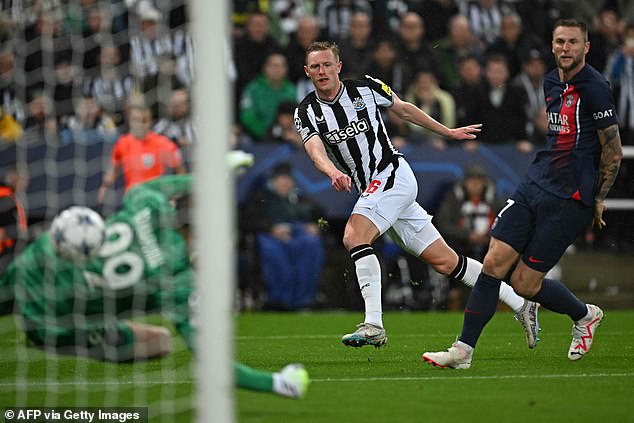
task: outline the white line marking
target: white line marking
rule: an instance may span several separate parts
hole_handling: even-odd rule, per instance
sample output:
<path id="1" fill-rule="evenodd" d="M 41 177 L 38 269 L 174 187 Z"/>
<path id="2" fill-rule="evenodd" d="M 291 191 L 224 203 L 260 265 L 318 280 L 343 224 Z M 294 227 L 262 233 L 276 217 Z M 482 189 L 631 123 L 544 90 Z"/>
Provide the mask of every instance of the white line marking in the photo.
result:
<path id="1" fill-rule="evenodd" d="M 0 383 L 0 388 L 5 387 L 43 387 L 44 390 L 48 386 L 107 386 L 130 385 L 172 385 L 195 384 L 194 380 L 157 381 L 145 380 L 147 381 L 98 381 L 100 382 L 92 381 L 52 381 L 42 380 L 40 381 L 33 381 L 10 383 Z"/>
<path id="2" fill-rule="evenodd" d="M 458 376 L 450 377 L 440 376 L 436 377 L 432 376 L 410 377 L 387 377 L 365 378 L 321 378 L 311 379 L 311 382 L 359 382 L 382 381 L 407 381 L 462 380 L 491 380 L 514 379 L 545 379 L 570 378 L 601 377 L 634 377 L 634 373 L 598 373 L 596 374 L 554 374 L 536 375 L 532 374 L 522 375 L 502 375 L 480 376 Z"/>
<path id="3" fill-rule="evenodd" d="M 559 379 L 582 378 L 627 378 L 634 377 L 634 373 L 584 373 L 580 374 L 550 374 L 538 375 L 530 374 L 508 375 L 472 376 L 431 376 L 409 377 L 377 377 L 355 378 L 319 378 L 311 379 L 311 382 L 320 383 L 363 382 L 370 382 L 377 381 L 381 382 L 398 381 L 435 381 L 458 380 L 462 381 L 467 380 L 501 380 L 524 379 Z M 10 383 L 0 383 L 0 387 L 24 387 L 28 388 L 35 387 L 41 387 L 44 389 L 51 386 L 106 386 L 129 385 L 172 385 L 195 384 L 195 380 L 156 381 L 158 380 L 130 381 L 49 381 L 44 380 L 40 381 L 34 381 Z M 450 372 L 450 370 L 444 370 Z"/>
<path id="4" fill-rule="evenodd" d="M 238 341 L 259 340 L 269 339 L 272 340 L 297 339 L 336 339 L 341 337 L 341 334 L 328 335 L 322 334 L 317 335 L 259 335 L 237 336 L 234 339 Z M 399 338 L 454 338 L 459 334 L 459 330 L 455 333 L 434 333 L 406 334 L 395 334 L 390 333 L 390 339 Z M 520 335 L 524 336 L 520 328 L 517 332 L 497 333 L 487 334 L 486 337 L 506 337 Z M 601 336 L 613 336 L 634 335 L 634 332 L 613 332 L 601 331 Z M 551 332 L 546 332 L 548 336 L 569 336 L 571 331 L 561 332 Z"/>

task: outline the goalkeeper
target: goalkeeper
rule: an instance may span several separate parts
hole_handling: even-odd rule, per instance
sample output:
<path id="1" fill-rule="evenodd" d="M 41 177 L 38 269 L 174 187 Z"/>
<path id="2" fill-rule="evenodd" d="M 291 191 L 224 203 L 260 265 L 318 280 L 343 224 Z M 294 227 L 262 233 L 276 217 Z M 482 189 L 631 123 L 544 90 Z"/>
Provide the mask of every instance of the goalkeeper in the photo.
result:
<path id="1" fill-rule="evenodd" d="M 0 278 L 0 293 L 13 292 L 13 298 L 0 298 L 0 315 L 13 311 L 13 300 L 25 332 L 30 342 L 49 351 L 117 362 L 165 356 L 171 351 L 171 334 L 165 327 L 127 320 L 152 313 L 162 313 L 172 322 L 190 350 L 194 350 L 194 330 L 190 322 L 191 311 L 189 301 L 192 293 L 194 280 L 187 244 L 189 224 L 179 224 L 179 214 L 169 200 L 187 195 L 191 191 L 192 175 L 175 175 L 158 178 L 132 188 L 126 193 L 121 210 L 107 219 L 105 240 L 97 257 L 81 262 L 69 260 L 57 254 L 49 233 L 44 233 L 18 256 Z M 234 367 L 238 386 L 298 398 L 304 394 L 309 376 L 300 365 L 288 365 L 278 373 L 262 372 L 237 363 Z"/>

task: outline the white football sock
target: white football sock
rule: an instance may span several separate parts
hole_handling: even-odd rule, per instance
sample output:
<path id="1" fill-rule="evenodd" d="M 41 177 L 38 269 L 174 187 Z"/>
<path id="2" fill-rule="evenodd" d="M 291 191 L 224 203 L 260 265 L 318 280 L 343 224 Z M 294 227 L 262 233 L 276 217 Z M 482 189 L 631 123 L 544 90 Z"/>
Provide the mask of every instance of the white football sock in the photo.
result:
<path id="1" fill-rule="evenodd" d="M 365 304 L 365 323 L 369 323 L 383 328 L 382 317 L 381 288 L 381 270 L 379 261 L 375 254 L 370 254 L 355 261 L 356 272 L 358 281 Z"/>
<path id="2" fill-rule="evenodd" d="M 503 281 L 500 286 L 499 299 L 508 306 L 516 313 L 520 311 L 524 303 L 524 298 L 515 293 L 512 287 Z M 470 287 L 474 286 L 482 269 L 482 265 L 480 262 L 466 256 L 467 262 L 466 270 L 461 282 Z"/>

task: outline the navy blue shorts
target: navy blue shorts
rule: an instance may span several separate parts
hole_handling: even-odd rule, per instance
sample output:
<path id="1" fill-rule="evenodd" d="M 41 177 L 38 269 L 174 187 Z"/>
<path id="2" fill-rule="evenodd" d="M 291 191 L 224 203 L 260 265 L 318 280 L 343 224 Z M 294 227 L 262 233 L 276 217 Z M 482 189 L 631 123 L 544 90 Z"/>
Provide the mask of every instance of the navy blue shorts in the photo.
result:
<path id="1" fill-rule="evenodd" d="M 507 200 L 507 204 L 499 213 L 492 228 L 491 236 L 508 244 L 521 254 L 522 261 L 532 269 L 545 273 L 557 263 L 566 250 L 590 225 L 594 214 L 593 209 L 576 200 L 560 198 L 542 189 L 532 181 L 528 180 L 520 184 L 516 192 Z"/>

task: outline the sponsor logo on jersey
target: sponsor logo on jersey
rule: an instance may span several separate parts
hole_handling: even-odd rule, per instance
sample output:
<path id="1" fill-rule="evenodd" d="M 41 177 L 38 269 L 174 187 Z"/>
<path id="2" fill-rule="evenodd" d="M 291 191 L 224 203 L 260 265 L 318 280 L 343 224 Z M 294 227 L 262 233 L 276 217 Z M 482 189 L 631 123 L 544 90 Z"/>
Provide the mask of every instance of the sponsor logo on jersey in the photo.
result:
<path id="1" fill-rule="evenodd" d="M 366 105 L 364 101 L 361 97 L 358 97 L 354 99 L 352 104 L 355 110 L 358 111 L 362 110 L 366 108 Z"/>
<path id="2" fill-rule="evenodd" d="M 391 88 L 386 84 L 382 82 L 381 85 L 383 90 L 387 95 L 391 95 Z"/>
<path id="3" fill-rule="evenodd" d="M 593 119 L 596 120 L 602 119 L 608 117 L 612 117 L 614 112 L 613 113 L 613 109 L 609 109 L 607 110 L 593 113 Z"/>
<path id="4" fill-rule="evenodd" d="M 323 116 L 319 116 L 315 115 L 315 118 L 318 123 L 324 122 L 325 121 L 325 117 L 322 115 Z"/>
<path id="5" fill-rule="evenodd" d="M 566 107 L 570 107 L 573 105 L 574 101 L 574 97 L 571 93 L 570 95 L 567 95 L 565 99 L 565 103 Z"/>
<path id="6" fill-rule="evenodd" d="M 557 132 L 561 134 L 566 134 L 571 133 L 570 123 L 568 121 L 568 116 L 566 115 L 555 112 L 548 112 L 548 118 L 549 130 Z"/>
<path id="7" fill-rule="evenodd" d="M 359 121 L 354 121 L 350 123 L 350 124 L 343 128 L 331 131 L 324 134 L 324 138 L 331 144 L 337 144 L 347 140 L 367 131 L 370 130 L 370 126 L 367 120 L 365 118 Z"/>

